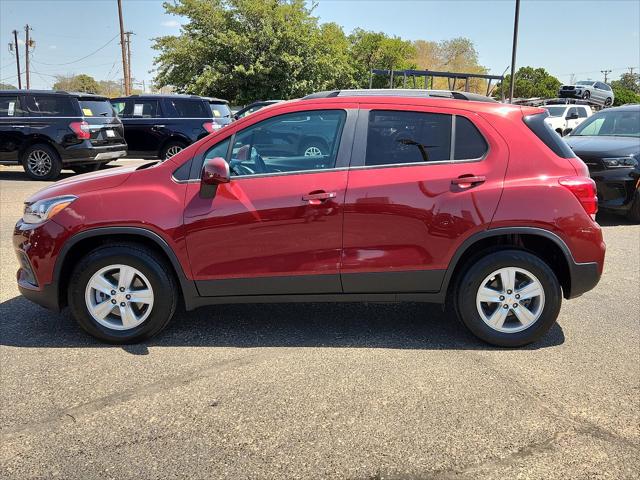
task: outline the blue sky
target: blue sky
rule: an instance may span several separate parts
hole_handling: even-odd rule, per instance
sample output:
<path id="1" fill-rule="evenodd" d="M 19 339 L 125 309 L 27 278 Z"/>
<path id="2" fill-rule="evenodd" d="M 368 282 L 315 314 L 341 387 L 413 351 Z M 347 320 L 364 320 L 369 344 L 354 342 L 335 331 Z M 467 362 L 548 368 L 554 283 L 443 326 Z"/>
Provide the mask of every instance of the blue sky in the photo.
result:
<path id="1" fill-rule="evenodd" d="M 600 70 L 611 69 L 610 79 L 616 79 L 630 67 L 640 70 L 640 0 L 602 1 L 578 0 L 522 0 L 518 56 L 517 65 L 542 66 L 566 83 L 574 72 L 577 79 L 602 79 Z M 33 29 L 32 36 L 37 42 L 32 58 L 32 88 L 50 88 L 57 73 L 87 73 L 98 79 L 120 79 L 122 75 L 116 0 L 0 0 L 0 81 L 17 84 L 14 56 L 8 51 L 7 45 L 13 38 L 11 33 L 14 28 L 19 31 L 20 43 L 24 38 L 24 25 L 28 22 Z M 488 67 L 491 73 L 500 74 L 509 66 L 513 24 L 514 0 L 483 1 L 479 0 L 422 1 L 380 0 L 319 0 L 315 13 L 324 22 L 337 22 L 348 32 L 358 27 L 378 31 L 408 39 L 443 40 L 465 35 L 475 43 L 482 64 Z M 151 48 L 153 37 L 178 33 L 182 19 L 166 15 L 160 0 L 123 0 L 125 28 L 135 33 L 132 42 L 132 69 L 135 80 L 149 82 L 152 78 L 154 52 Z"/>

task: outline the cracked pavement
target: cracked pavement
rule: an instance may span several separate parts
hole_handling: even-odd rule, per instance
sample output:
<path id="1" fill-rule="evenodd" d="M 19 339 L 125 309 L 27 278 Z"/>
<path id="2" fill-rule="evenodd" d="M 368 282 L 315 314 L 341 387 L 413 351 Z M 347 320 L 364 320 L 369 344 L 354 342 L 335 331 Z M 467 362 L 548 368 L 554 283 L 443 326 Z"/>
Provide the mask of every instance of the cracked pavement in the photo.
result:
<path id="1" fill-rule="evenodd" d="M 412 479 L 615 479 L 640 478 L 640 227 L 611 216 L 600 216 L 608 248 L 604 276 L 595 290 L 564 304 L 557 324 L 542 341 L 524 349 L 502 350 L 478 342 L 435 304 L 310 304 L 234 305 L 207 307 L 188 313 L 180 312 L 160 336 L 144 344 L 121 347 L 100 344 L 82 332 L 67 314 L 51 313 L 19 297 L 15 282 L 17 263 L 11 244 L 11 232 L 26 197 L 44 184 L 28 181 L 17 167 L 0 167 L 0 461 L 1 479 L 50 478 L 81 479 L 108 478 L 280 479 L 287 478 Z"/>

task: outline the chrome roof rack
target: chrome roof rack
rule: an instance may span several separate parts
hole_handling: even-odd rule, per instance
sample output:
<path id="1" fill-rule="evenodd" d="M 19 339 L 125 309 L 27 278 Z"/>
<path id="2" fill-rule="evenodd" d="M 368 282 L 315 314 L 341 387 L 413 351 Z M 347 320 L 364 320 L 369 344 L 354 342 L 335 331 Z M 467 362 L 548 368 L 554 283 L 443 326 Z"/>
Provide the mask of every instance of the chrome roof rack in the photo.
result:
<path id="1" fill-rule="evenodd" d="M 354 89 L 350 90 L 335 90 L 319 92 L 305 96 L 302 100 L 309 99 L 313 99 L 339 97 L 366 97 L 377 96 L 400 97 L 423 98 L 437 98 L 474 101 L 497 103 L 495 99 L 486 96 L 473 93 L 448 90 L 401 89 Z"/>

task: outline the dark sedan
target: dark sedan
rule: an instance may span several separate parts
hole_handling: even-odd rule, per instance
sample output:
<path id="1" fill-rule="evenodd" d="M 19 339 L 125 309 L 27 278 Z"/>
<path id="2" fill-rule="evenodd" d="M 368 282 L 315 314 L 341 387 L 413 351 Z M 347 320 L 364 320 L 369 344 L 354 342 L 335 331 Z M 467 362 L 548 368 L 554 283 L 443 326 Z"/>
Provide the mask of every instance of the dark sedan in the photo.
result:
<path id="1" fill-rule="evenodd" d="M 640 223 L 640 105 L 636 104 L 602 110 L 579 125 L 565 140 L 579 157 L 587 164 L 592 178 L 596 182 L 600 209 L 627 215 L 633 221 Z"/>

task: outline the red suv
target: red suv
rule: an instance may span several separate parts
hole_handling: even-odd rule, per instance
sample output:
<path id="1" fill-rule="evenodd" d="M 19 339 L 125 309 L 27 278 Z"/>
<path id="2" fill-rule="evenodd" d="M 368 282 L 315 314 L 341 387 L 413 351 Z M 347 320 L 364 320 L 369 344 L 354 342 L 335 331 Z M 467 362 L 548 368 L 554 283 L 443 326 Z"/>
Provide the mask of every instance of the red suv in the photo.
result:
<path id="1" fill-rule="evenodd" d="M 460 320 L 480 339 L 499 346 L 520 346 L 539 339 L 555 322 L 563 298 L 576 297 L 597 285 L 603 268 L 605 249 L 599 225 L 594 220 L 597 207 L 595 188 L 585 165 L 544 121 L 546 110 L 495 103 L 488 98 L 455 91 L 329 91 L 267 107 L 197 142 L 165 162 L 82 175 L 59 182 L 35 194 L 26 203 L 24 215 L 15 228 L 14 243 L 21 265 L 16 278 L 22 295 L 55 311 L 68 305 L 83 329 L 99 339 L 115 343 L 136 342 L 153 336 L 167 325 L 181 299 L 187 311 L 203 305 L 230 303 L 372 301 L 451 302 Z M 311 143 L 324 146 L 313 150 L 301 148 Z"/>

